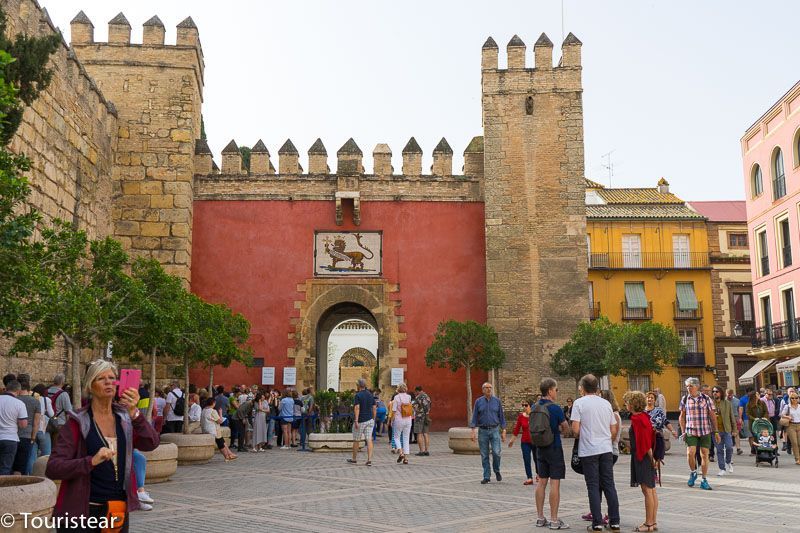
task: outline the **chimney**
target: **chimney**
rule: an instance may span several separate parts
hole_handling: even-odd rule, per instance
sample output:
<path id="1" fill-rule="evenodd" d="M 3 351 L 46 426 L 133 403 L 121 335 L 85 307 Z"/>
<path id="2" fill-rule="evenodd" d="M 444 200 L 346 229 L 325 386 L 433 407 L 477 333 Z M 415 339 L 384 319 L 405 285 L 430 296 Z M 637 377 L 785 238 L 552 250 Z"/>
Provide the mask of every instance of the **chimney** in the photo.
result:
<path id="1" fill-rule="evenodd" d="M 391 162 L 392 153 L 390 147 L 386 144 L 381 143 L 376 145 L 375 149 L 373 151 L 373 174 L 381 177 L 393 175 L 393 170 Z"/>
<path id="2" fill-rule="evenodd" d="M 213 169 L 213 156 L 206 140 L 200 139 L 195 141 L 195 145 L 194 168 L 195 174 L 204 175 L 208 175 L 212 173 Z"/>
<path id="3" fill-rule="evenodd" d="M 422 166 L 421 161 L 423 152 L 414 137 L 412 136 L 402 151 L 402 157 L 403 161 L 402 166 L 402 173 L 406 176 L 418 176 L 422 174 Z"/>
<path id="4" fill-rule="evenodd" d="M 444 137 L 443 137 L 433 151 L 433 157 L 432 174 L 438 176 L 452 176 L 452 167 L 453 151 L 452 149 Z"/>
<path id="5" fill-rule="evenodd" d="M 473 178 L 483 178 L 484 174 L 484 140 L 482 136 L 477 136 L 473 138 L 464 152 L 464 175 Z"/>
<path id="6" fill-rule="evenodd" d="M 176 45 L 181 46 L 191 46 L 195 47 L 199 46 L 199 33 L 196 25 L 191 17 L 188 17 L 176 26 L 177 32 L 176 41 Z"/>
<path id="7" fill-rule="evenodd" d="M 525 69 L 525 62 L 526 46 L 519 36 L 514 35 L 507 45 L 507 65 L 508 69 Z"/>
<path id="8" fill-rule="evenodd" d="M 94 28 L 93 23 L 82 10 L 70 21 L 71 33 L 71 43 L 76 44 L 88 44 L 93 43 Z"/>
<path id="9" fill-rule="evenodd" d="M 327 163 L 327 151 L 323 143 L 319 137 L 308 150 L 309 166 L 309 174 L 329 174 L 330 170 Z"/>
<path id="10" fill-rule="evenodd" d="M 550 70 L 553 66 L 553 44 L 544 32 L 542 33 L 534 46 L 535 68 L 539 70 Z"/>
<path id="11" fill-rule="evenodd" d="M 164 45 L 165 41 L 165 26 L 158 16 L 154 16 L 143 24 L 143 45 Z"/>
<path id="12" fill-rule="evenodd" d="M 269 151 L 261 139 L 260 138 L 251 150 L 250 161 L 250 174 L 274 174 L 274 169 L 271 164 Z"/>
<path id="13" fill-rule="evenodd" d="M 669 184 L 663 177 L 658 181 L 657 188 L 659 193 L 662 194 L 667 194 L 670 192 L 669 189 Z"/>
<path id="14" fill-rule="evenodd" d="M 299 157 L 299 153 L 289 138 L 283 145 L 278 151 L 279 157 L 279 174 L 284 175 L 295 175 L 300 173 Z"/>
<path id="15" fill-rule="evenodd" d="M 117 16 L 110 20 L 108 24 L 108 42 L 115 44 L 130 44 L 131 30 L 130 24 L 122 12 L 120 12 Z"/>
<path id="16" fill-rule="evenodd" d="M 231 175 L 238 175 L 246 172 L 242 167 L 242 157 L 235 140 L 231 140 L 229 144 L 222 150 L 222 174 Z"/>

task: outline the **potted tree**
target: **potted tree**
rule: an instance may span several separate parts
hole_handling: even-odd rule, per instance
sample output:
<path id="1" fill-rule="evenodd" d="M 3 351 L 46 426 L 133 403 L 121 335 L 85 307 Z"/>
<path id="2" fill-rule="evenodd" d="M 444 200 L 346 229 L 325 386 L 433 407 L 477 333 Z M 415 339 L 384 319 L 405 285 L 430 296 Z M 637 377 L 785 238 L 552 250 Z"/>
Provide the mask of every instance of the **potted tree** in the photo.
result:
<path id="1" fill-rule="evenodd" d="M 460 322 L 452 320 L 438 324 L 433 342 L 427 351 L 425 360 L 428 367 L 438 366 L 455 372 L 461 369 L 465 371 L 467 419 L 467 426 L 472 418 L 473 402 L 471 376 L 473 370 L 494 371 L 502 366 L 506 356 L 499 344 L 497 333 L 492 327 L 473 321 Z M 478 445 L 471 440 L 471 429 L 467 427 L 449 428 L 449 445 L 455 454 L 479 454 Z"/>

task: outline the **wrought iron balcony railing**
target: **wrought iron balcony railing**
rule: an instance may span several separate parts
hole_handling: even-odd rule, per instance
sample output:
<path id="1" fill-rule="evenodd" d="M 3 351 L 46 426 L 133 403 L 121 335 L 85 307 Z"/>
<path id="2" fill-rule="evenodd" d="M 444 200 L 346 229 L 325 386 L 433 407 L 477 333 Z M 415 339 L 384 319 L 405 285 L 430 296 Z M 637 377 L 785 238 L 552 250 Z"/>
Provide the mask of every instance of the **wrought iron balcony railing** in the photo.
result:
<path id="1" fill-rule="evenodd" d="M 752 320 L 730 320 L 730 335 L 734 337 L 743 337 L 752 338 L 755 328 L 755 322 Z M 740 331 L 737 335 L 737 329 L 740 329 Z"/>
<path id="2" fill-rule="evenodd" d="M 705 367 L 705 352 L 687 352 L 680 357 L 677 362 L 678 367 Z"/>
<path id="3" fill-rule="evenodd" d="M 677 302 L 673 302 L 674 314 L 674 320 L 699 320 L 703 318 L 702 309 L 702 302 L 698 300 L 698 305 L 697 309 L 689 310 L 680 310 Z"/>
<path id="4" fill-rule="evenodd" d="M 682 269 L 706 269 L 710 267 L 710 260 L 709 253 L 704 252 L 603 252 L 601 253 L 591 253 L 589 257 L 589 267 L 593 269 L 637 269 L 641 270 Z"/>
<path id="5" fill-rule="evenodd" d="M 589 312 L 591 320 L 595 320 L 599 318 L 601 314 L 601 307 L 599 302 L 589 303 Z"/>
<path id="6" fill-rule="evenodd" d="M 800 340 L 798 333 L 800 330 L 800 319 L 780 322 L 765 326 L 754 328 L 752 338 L 752 347 L 757 348 L 786 344 Z"/>
<path id="7" fill-rule="evenodd" d="M 645 308 L 629 308 L 625 301 L 621 302 L 622 316 L 622 320 L 650 320 L 653 318 L 652 309 L 652 302 L 648 302 L 648 306 Z"/>

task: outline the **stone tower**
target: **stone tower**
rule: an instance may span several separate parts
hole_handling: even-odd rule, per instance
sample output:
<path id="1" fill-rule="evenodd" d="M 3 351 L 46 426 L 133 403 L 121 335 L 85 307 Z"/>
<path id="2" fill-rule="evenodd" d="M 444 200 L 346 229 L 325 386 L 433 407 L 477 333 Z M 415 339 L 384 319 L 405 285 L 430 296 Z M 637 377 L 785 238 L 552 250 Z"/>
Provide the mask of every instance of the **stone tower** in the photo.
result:
<path id="1" fill-rule="evenodd" d="M 112 216 L 115 235 L 134 256 L 152 257 L 160 261 L 168 272 L 178 275 L 188 282 L 190 275 L 195 141 L 200 138 L 204 61 L 197 28 L 190 17 L 178 24 L 176 45 L 165 45 L 165 26 L 156 15 L 143 24 L 143 44 L 131 44 L 131 25 L 121 12 L 109 22 L 109 39 L 106 43 L 94 42 L 94 25 L 81 11 L 71 22 L 72 48 L 86 70 L 118 112 L 117 152 L 112 172 L 113 201 Z"/>
<path id="2" fill-rule="evenodd" d="M 580 55 L 581 43 L 572 33 L 563 41 L 561 62 L 553 68 L 553 44 L 543 33 L 534 46 L 535 68 L 526 68 L 526 45 L 516 34 L 507 45 L 507 69 L 498 69 L 498 47 L 492 38 L 487 39 L 482 51 L 482 101 L 484 136 L 485 220 L 488 323 L 496 329 L 508 358 L 500 372 L 497 390 L 508 406 L 537 391 L 540 377 L 552 375 L 549 364 L 550 357 L 570 336 L 579 322 L 588 318 L 582 93 Z"/>

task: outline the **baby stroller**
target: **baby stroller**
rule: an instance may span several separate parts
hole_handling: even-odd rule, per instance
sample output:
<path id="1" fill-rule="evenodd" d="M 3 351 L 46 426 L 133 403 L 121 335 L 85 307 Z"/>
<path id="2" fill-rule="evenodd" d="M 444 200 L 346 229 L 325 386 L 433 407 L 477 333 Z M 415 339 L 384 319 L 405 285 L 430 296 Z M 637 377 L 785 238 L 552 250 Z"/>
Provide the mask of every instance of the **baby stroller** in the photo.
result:
<path id="1" fill-rule="evenodd" d="M 778 469 L 778 452 L 777 447 L 766 447 L 758 445 L 756 448 L 756 457 L 755 455 L 756 468 L 761 463 L 768 463 Z M 751 425 L 752 433 L 757 444 L 759 437 L 764 430 L 767 430 L 774 443 L 774 429 L 770 421 L 765 418 L 756 418 Z"/>

